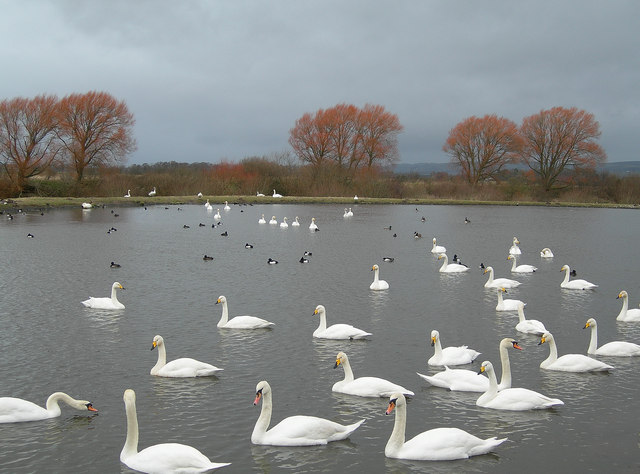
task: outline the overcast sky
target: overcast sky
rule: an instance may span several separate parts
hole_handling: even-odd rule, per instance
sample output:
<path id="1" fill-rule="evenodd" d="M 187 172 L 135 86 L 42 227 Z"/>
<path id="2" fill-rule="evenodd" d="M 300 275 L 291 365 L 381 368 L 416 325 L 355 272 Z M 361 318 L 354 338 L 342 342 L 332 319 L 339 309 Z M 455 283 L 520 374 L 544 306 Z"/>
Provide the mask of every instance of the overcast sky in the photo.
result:
<path id="1" fill-rule="evenodd" d="M 341 103 L 382 105 L 398 117 L 405 130 L 399 136 L 401 163 L 449 161 L 441 149 L 452 127 L 467 117 L 497 114 L 520 124 L 524 117 L 554 106 L 576 107 L 594 114 L 602 129 L 601 141 L 610 161 L 640 160 L 640 2 L 636 0 L 535 0 L 389 0 L 246 0 L 109 0 L 0 0 L 0 100 L 44 94 L 63 95 L 103 90 L 126 102 L 136 119 L 135 134 L 139 150 L 129 157 L 128 163 L 230 161 L 288 151 L 289 131 L 301 115 Z"/>

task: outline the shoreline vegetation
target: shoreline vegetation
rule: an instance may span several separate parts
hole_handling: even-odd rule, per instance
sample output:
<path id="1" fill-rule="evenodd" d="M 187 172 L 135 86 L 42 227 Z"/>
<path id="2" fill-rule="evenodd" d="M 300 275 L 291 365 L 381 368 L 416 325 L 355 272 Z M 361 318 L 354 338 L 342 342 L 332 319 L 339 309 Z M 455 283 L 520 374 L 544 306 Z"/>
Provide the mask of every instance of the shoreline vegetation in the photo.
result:
<path id="1" fill-rule="evenodd" d="M 119 197 L 24 197 L 1 200 L 0 211 L 14 212 L 40 210 L 40 211 L 52 208 L 65 208 L 82 207 L 82 203 L 91 203 L 93 207 L 139 207 L 155 205 L 185 205 L 198 204 L 203 205 L 208 200 L 213 205 L 222 204 L 226 201 L 232 204 L 307 204 L 374 205 L 388 204 L 399 205 L 481 205 L 514 206 L 570 207 L 591 208 L 640 209 L 639 204 L 601 203 L 585 203 L 554 201 L 541 202 L 535 201 L 498 201 L 455 199 L 387 198 L 376 198 L 360 197 L 356 200 L 352 197 L 320 197 L 286 196 L 279 198 L 268 196 L 260 197 L 252 195 L 238 195 L 206 196 L 201 197 L 195 196 L 156 196 L 152 197 L 134 196 L 129 198 Z"/>

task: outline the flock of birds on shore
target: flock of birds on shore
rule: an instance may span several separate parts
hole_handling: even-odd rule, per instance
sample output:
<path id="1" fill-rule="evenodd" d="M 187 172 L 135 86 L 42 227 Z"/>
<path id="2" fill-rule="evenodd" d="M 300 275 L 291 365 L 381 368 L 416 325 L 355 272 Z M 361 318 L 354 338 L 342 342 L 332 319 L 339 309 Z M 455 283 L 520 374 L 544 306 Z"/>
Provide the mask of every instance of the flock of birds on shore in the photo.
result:
<path id="1" fill-rule="evenodd" d="M 332 385 L 333 392 L 362 397 L 389 397 L 386 415 L 395 412 L 395 424 L 384 450 L 386 457 L 413 460 L 447 460 L 462 459 L 491 452 L 505 440 L 496 437 L 481 439 L 459 428 L 436 428 L 421 433 L 405 441 L 406 416 L 406 398 L 416 395 L 410 390 L 380 377 L 355 377 L 346 352 L 340 351 L 336 357 L 334 368 L 343 367 L 344 379 Z M 492 409 L 517 411 L 547 409 L 564 405 L 563 401 L 526 388 L 512 387 L 509 350 L 522 350 L 516 339 L 507 337 L 500 341 L 499 350 L 502 372 L 499 384 L 493 363 L 482 361 L 479 372 L 454 367 L 472 363 L 481 353 L 466 346 L 443 346 L 439 331 L 433 329 L 430 342 L 434 352 L 427 365 L 444 369 L 432 375 L 416 374 L 423 380 L 434 386 L 454 391 L 481 392 L 476 402 L 478 406 Z M 503 298 L 508 289 L 518 287 L 521 283 L 511 278 L 495 278 L 493 268 L 480 263 L 480 269 L 489 276 L 484 286 L 495 290 L 497 298 L 496 311 L 518 312 L 518 322 L 514 327 L 517 332 L 539 336 L 541 344 L 549 344 L 549 357 L 540 363 L 540 369 L 573 372 L 609 371 L 615 367 L 589 356 L 608 356 L 619 357 L 640 356 L 640 345 L 624 341 L 613 341 L 598 347 L 596 319 L 589 318 L 583 327 L 592 331 L 587 354 L 565 354 L 559 357 L 554 337 L 542 322 L 525 318 L 523 301 Z M 251 442 L 258 445 L 297 446 L 320 445 L 347 438 L 364 423 L 364 419 L 348 425 L 313 416 L 289 416 L 270 428 L 273 399 L 271 386 L 264 379 L 256 385 L 254 405 L 263 404 L 251 436 Z M 128 388 L 123 395 L 127 424 L 126 440 L 119 459 L 130 468 L 143 472 L 203 472 L 226 466 L 231 463 L 215 463 L 195 448 L 177 443 L 162 443 L 138 451 L 138 429 L 134 391 Z M 27 400 L 10 397 L 0 397 L 0 423 L 34 421 L 61 416 L 60 401 L 78 410 L 97 411 L 88 400 L 77 400 L 62 392 L 57 392 L 48 397 L 45 409 Z M 163 377 L 199 377 L 214 376 L 224 369 L 190 358 L 179 358 L 167 362 L 166 344 L 162 336 L 156 335 L 152 341 L 152 350 L 157 350 L 157 362 L 150 370 L 151 375 Z M 373 334 L 348 324 L 327 324 L 326 308 L 319 304 L 313 312 L 319 316 L 319 325 L 311 336 L 321 339 L 344 340 L 366 339 Z M 227 299 L 223 294 L 215 301 L 223 309 L 217 328 L 233 330 L 250 330 L 274 328 L 275 324 L 262 318 L 246 315 L 230 318 Z M 81 302 L 86 308 L 120 310 L 126 307 L 118 300 L 117 292 L 125 288 L 118 282 L 113 282 L 110 297 L 93 297 Z M 450 264 L 445 249 L 433 237 L 431 253 L 443 262 L 439 273 L 464 273 L 471 270 L 456 256 Z M 559 287 L 569 290 L 590 290 L 598 286 L 583 279 L 571 279 L 575 274 L 568 265 L 563 265 L 564 278 Z M 538 269 L 532 265 L 517 265 L 520 241 L 515 236 L 507 258 L 512 261 L 511 272 L 515 274 L 534 273 Z M 623 302 L 617 321 L 640 322 L 640 309 L 628 308 L 628 293 L 621 290 L 617 297 Z M 374 277 L 369 290 L 382 291 L 389 289 L 389 282 L 380 279 L 378 264 L 371 266 Z M 555 257 L 549 247 L 540 251 L 540 258 L 549 259 Z M 269 224 L 288 228 L 286 216 L 279 224 L 274 215 Z M 313 217 L 308 229 L 315 232 L 319 230 Z M 299 262 L 307 264 L 311 252 L 306 252 Z M 351 208 L 344 211 L 344 218 L 353 217 Z M 207 212 L 214 212 L 208 200 L 205 205 Z M 291 225 L 301 226 L 297 215 Z M 257 223 L 268 224 L 263 214 Z M 111 261 L 111 268 L 120 268 L 119 264 Z M 383 261 L 392 262 L 394 257 L 385 257 Z M 226 200 L 224 210 L 231 210 Z M 253 248 L 252 244 L 246 243 L 244 248 Z M 205 255 L 203 260 L 212 260 L 211 256 Z M 270 258 L 268 264 L 279 263 Z"/>

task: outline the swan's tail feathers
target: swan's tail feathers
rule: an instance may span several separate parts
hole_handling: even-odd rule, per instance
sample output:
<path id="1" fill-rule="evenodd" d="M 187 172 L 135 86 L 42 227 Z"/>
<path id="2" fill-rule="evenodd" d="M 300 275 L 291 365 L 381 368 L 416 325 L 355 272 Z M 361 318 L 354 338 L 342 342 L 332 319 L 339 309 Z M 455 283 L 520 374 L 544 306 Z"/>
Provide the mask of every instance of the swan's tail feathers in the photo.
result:
<path id="1" fill-rule="evenodd" d="M 353 424 L 345 426 L 346 430 L 344 434 L 339 438 L 341 439 L 345 439 L 348 437 L 366 421 L 366 419 L 363 419 Z"/>
<path id="2" fill-rule="evenodd" d="M 552 398 L 544 405 L 547 407 L 551 407 L 560 406 L 564 405 L 564 402 L 562 400 L 558 399 L 552 399 Z"/>
<path id="3" fill-rule="evenodd" d="M 363 334 L 358 334 L 350 337 L 351 340 L 355 340 L 367 338 L 367 337 L 372 336 L 372 333 L 361 333 Z"/>
<path id="4" fill-rule="evenodd" d="M 416 372 L 418 376 L 429 383 L 434 386 L 443 388 L 447 389 L 451 388 L 446 384 L 445 384 L 440 380 L 432 376 L 422 375 L 424 374 L 418 373 Z"/>
<path id="5" fill-rule="evenodd" d="M 485 439 L 483 443 L 470 449 L 469 456 L 480 455 L 488 453 L 508 439 L 508 438 L 497 439 L 495 436 L 491 438 Z"/>
<path id="6" fill-rule="evenodd" d="M 216 469 L 224 467 L 231 465 L 231 463 L 214 463 L 212 461 L 207 469 L 210 470 Z"/>

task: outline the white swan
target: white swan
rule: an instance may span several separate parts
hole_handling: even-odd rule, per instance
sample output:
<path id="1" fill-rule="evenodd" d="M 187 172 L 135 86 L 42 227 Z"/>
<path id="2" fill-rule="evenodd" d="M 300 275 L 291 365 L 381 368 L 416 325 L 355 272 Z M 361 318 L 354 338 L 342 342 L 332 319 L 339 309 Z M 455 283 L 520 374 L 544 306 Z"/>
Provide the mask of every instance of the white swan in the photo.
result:
<path id="1" fill-rule="evenodd" d="M 431 344 L 434 348 L 434 354 L 428 361 L 428 365 L 439 366 L 450 366 L 468 364 L 472 362 L 481 353 L 469 348 L 466 345 L 457 347 L 452 346 L 443 348 L 442 349 L 439 331 L 433 330 L 431 333 Z"/>
<path id="2" fill-rule="evenodd" d="M 288 228 L 289 226 L 287 222 L 287 217 L 284 217 L 282 222 L 280 224 L 280 228 Z"/>
<path id="3" fill-rule="evenodd" d="M 258 191 L 256 193 L 256 197 L 265 197 L 265 194 L 262 193 Z"/>
<path id="4" fill-rule="evenodd" d="M 389 288 L 389 284 L 384 280 L 379 280 L 379 267 L 376 263 L 372 267 L 371 271 L 374 271 L 374 279 L 369 288 L 376 291 L 385 290 Z"/>
<path id="5" fill-rule="evenodd" d="M 164 341 L 161 336 L 157 335 L 153 339 L 151 350 L 158 349 L 158 358 L 157 362 L 151 369 L 150 374 L 163 377 L 197 377 L 212 376 L 223 369 L 214 366 L 191 358 L 179 358 L 167 363 L 166 358 L 166 350 Z"/>
<path id="6" fill-rule="evenodd" d="M 126 389 L 123 396 L 127 422 L 127 432 L 125 442 L 120 454 L 120 461 L 132 469 L 146 473 L 187 473 L 204 472 L 226 466 L 231 463 L 213 463 L 203 454 L 195 448 L 187 445 L 176 443 L 163 443 L 150 446 L 138 452 L 138 442 L 139 434 L 136 407 L 136 398 L 134 390 Z"/>
<path id="7" fill-rule="evenodd" d="M 216 211 L 216 213 L 213 217 L 216 219 L 221 219 L 220 209 L 218 208 Z"/>
<path id="8" fill-rule="evenodd" d="M 517 281 L 512 279 L 502 278 L 498 278 L 494 279 L 494 271 L 491 266 L 487 266 L 482 273 L 489 273 L 489 277 L 487 281 L 484 285 L 484 287 L 489 288 L 514 288 L 520 285 L 521 283 Z"/>
<path id="9" fill-rule="evenodd" d="M 476 405 L 482 407 L 502 410 L 521 411 L 552 408 L 556 406 L 560 406 L 565 404 L 559 399 L 551 398 L 529 389 L 523 388 L 509 388 L 498 391 L 497 380 L 493 366 L 490 361 L 483 361 L 479 372 L 486 373 L 489 379 L 489 389 L 477 399 Z"/>
<path id="10" fill-rule="evenodd" d="M 156 195 L 156 189 L 157 188 L 153 187 L 152 192 L 151 190 L 148 194 L 148 196 L 152 197 Z"/>
<path id="11" fill-rule="evenodd" d="M 628 295 L 627 291 L 623 290 L 618 294 L 617 299 L 623 298 L 623 304 L 620 312 L 616 318 L 618 321 L 631 322 L 640 322 L 640 309 L 633 308 L 628 310 Z"/>
<path id="12" fill-rule="evenodd" d="M 539 335 L 540 336 L 545 333 L 548 332 L 543 323 L 537 320 L 533 319 L 526 319 L 524 313 L 524 303 L 520 303 L 517 310 L 518 312 L 519 321 L 515 327 L 517 331 L 527 334 Z"/>
<path id="13" fill-rule="evenodd" d="M 310 226 L 309 224 L 309 229 L 312 230 L 318 230 L 318 227 L 315 222 L 315 217 L 313 217 Z"/>
<path id="14" fill-rule="evenodd" d="M 202 198 L 203 196 L 204 195 L 200 192 L 198 192 L 197 195 L 198 198 Z"/>
<path id="15" fill-rule="evenodd" d="M 82 208 L 85 209 L 91 209 L 93 207 L 91 203 L 87 202 L 83 202 L 82 204 Z"/>
<path id="16" fill-rule="evenodd" d="M 349 217 L 348 210 L 347 208 L 344 208 L 344 211 L 343 218 L 347 218 Z"/>
<path id="17" fill-rule="evenodd" d="M 251 437 L 251 442 L 258 445 L 295 446 L 325 445 L 329 442 L 346 439 L 365 421 L 364 419 L 350 425 L 344 425 L 325 419 L 313 416 L 296 415 L 285 418 L 272 428 L 268 429 L 271 420 L 272 410 L 272 394 L 270 385 L 265 381 L 260 381 L 256 387 L 256 395 L 253 405 L 257 405 L 262 399 L 262 406 L 260 415 L 254 427 Z"/>
<path id="18" fill-rule="evenodd" d="M 593 358 L 580 354 L 568 354 L 558 357 L 556 344 L 552 334 L 547 331 L 541 338 L 539 344 L 548 343 L 550 351 L 549 357 L 540 363 L 540 368 L 548 370 L 571 372 L 605 371 L 615 369 L 610 365 L 606 364 Z"/>
<path id="19" fill-rule="evenodd" d="M 405 441 L 406 422 L 406 398 L 400 393 L 391 395 L 388 407 L 385 414 L 389 415 L 395 408 L 396 412 L 394 427 L 391 435 L 385 447 L 385 456 L 391 458 L 413 460 L 443 461 L 469 458 L 469 457 L 488 453 L 507 439 L 498 439 L 494 437 L 484 440 L 458 428 L 436 428 L 420 433 L 408 441 Z"/>
<path id="20" fill-rule="evenodd" d="M 278 193 L 277 194 L 275 189 L 273 189 L 273 192 L 272 197 L 275 198 L 282 198 L 282 195 Z"/>
<path id="21" fill-rule="evenodd" d="M 512 299 L 503 299 L 503 293 L 506 293 L 507 291 L 504 287 L 497 288 L 498 302 L 496 306 L 496 311 L 517 311 L 519 303 L 523 303 L 526 307 L 526 304 L 520 300 Z"/>
<path id="22" fill-rule="evenodd" d="M 431 251 L 431 253 L 435 254 L 439 254 L 446 253 L 446 247 L 437 245 L 436 243 L 436 239 L 434 236 L 433 241 L 433 245 Z"/>
<path id="23" fill-rule="evenodd" d="M 266 224 L 266 220 L 265 219 L 264 214 L 262 214 L 258 221 L 259 224 Z"/>
<path id="24" fill-rule="evenodd" d="M 299 227 L 300 225 L 299 218 L 297 215 L 291 225 L 292 226 Z"/>
<path id="25" fill-rule="evenodd" d="M 206 203 L 204 205 L 205 209 L 210 212 L 213 211 L 213 208 L 209 201 L 209 199 L 207 199 Z"/>
<path id="26" fill-rule="evenodd" d="M 346 340 L 361 339 L 372 335 L 372 334 L 347 324 L 335 324 L 327 327 L 326 316 L 326 311 L 324 305 L 317 305 L 314 311 L 314 315 L 320 315 L 320 322 L 318 328 L 313 333 L 313 337 L 323 339 Z"/>
<path id="27" fill-rule="evenodd" d="M 540 257 L 543 258 L 553 258 L 554 256 L 553 252 L 548 248 L 543 248 L 540 252 Z"/>
<path id="28" fill-rule="evenodd" d="M 124 196 L 125 198 L 129 198 L 131 197 L 130 190 L 129 188 L 127 192 Z"/>
<path id="29" fill-rule="evenodd" d="M 231 209 L 229 205 L 228 206 L 228 201 L 225 201 L 225 205 L 223 209 L 226 211 L 232 210 Z"/>
<path id="30" fill-rule="evenodd" d="M 509 255 L 506 260 L 513 260 L 511 271 L 513 273 L 532 273 L 536 271 L 537 267 L 530 265 L 523 264 L 521 265 L 517 265 L 516 259 L 515 255 Z"/>
<path id="31" fill-rule="evenodd" d="M 560 271 L 565 271 L 565 275 L 564 279 L 560 285 L 561 288 L 568 289 L 578 289 L 580 290 L 596 288 L 598 285 L 592 283 L 582 279 L 570 280 L 570 274 L 571 270 L 569 265 L 563 265 Z"/>
<path id="32" fill-rule="evenodd" d="M 479 374 L 475 370 L 461 369 L 451 369 L 445 365 L 445 370 L 437 373 L 433 376 L 429 376 L 417 373 L 417 375 L 434 386 L 444 388 L 453 391 L 484 392 L 489 389 L 489 379 Z M 509 338 L 504 338 L 500 341 L 499 350 L 502 366 L 502 372 L 501 381 L 498 385 L 498 390 L 500 390 L 511 387 L 511 375 L 510 362 L 507 348 L 512 347 L 518 350 L 522 350 L 515 339 Z"/>
<path id="33" fill-rule="evenodd" d="M 519 249 L 518 244 L 521 242 L 517 239 L 518 238 L 514 236 L 512 246 L 510 247 L 509 254 L 514 255 L 519 255 L 521 254 L 521 250 Z"/>
<path id="34" fill-rule="evenodd" d="M 344 352 L 339 352 L 337 355 L 334 369 L 342 365 L 344 372 L 344 379 L 334 384 L 331 390 L 334 392 L 363 397 L 388 397 L 396 392 L 400 392 L 407 396 L 414 396 L 413 392 L 401 386 L 384 379 L 376 377 L 363 377 L 355 378 L 347 356 Z"/>
<path id="35" fill-rule="evenodd" d="M 222 314 L 220 319 L 217 324 L 217 327 L 221 328 L 236 329 L 258 329 L 271 327 L 275 325 L 275 324 L 261 318 L 246 315 L 233 317 L 230 321 L 228 318 L 228 304 L 225 296 L 222 295 L 217 299 L 216 304 L 222 304 Z"/>
<path id="36" fill-rule="evenodd" d="M 275 215 L 273 216 L 272 217 L 269 222 L 270 225 L 277 225 L 278 223 Z"/>
<path id="37" fill-rule="evenodd" d="M 61 415 L 61 409 L 58 402 L 63 402 L 76 410 L 98 412 L 93 406 L 91 402 L 84 400 L 77 400 L 62 392 L 55 392 L 49 396 L 46 402 L 46 408 L 41 407 L 32 402 L 23 399 L 11 397 L 0 397 L 0 423 L 9 423 L 35 421 L 58 417 Z"/>
<path id="38" fill-rule="evenodd" d="M 349 208 L 348 212 L 347 213 L 347 217 L 353 217 L 354 213 L 353 214 L 352 208 Z"/>
<path id="39" fill-rule="evenodd" d="M 460 273 L 469 271 L 468 267 L 464 265 L 454 263 L 450 264 L 448 262 L 448 256 L 444 253 L 440 253 L 437 260 L 444 259 L 443 263 L 438 272 L 445 273 Z"/>
<path id="40" fill-rule="evenodd" d="M 591 328 L 590 343 L 587 352 L 588 354 L 602 356 L 616 356 L 621 357 L 640 356 L 640 345 L 634 343 L 623 341 L 612 341 L 598 347 L 597 334 L 597 324 L 595 318 L 589 318 L 585 324 L 584 329 Z"/>
<path id="41" fill-rule="evenodd" d="M 125 307 L 117 298 L 116 290 L 120 289 L 124 290 L 125 288 L 118 282 L 113 282 L 111 292 L 111 297 L 91 297 L 81 303 L 86 307 L 97 309 L 124 309 Z"/>

